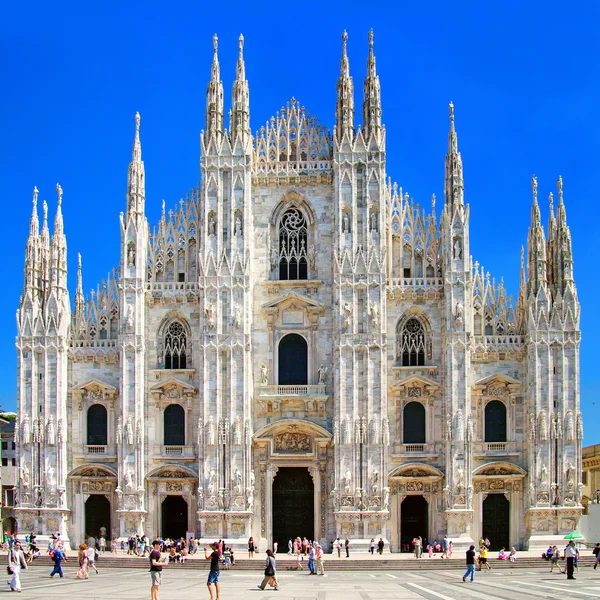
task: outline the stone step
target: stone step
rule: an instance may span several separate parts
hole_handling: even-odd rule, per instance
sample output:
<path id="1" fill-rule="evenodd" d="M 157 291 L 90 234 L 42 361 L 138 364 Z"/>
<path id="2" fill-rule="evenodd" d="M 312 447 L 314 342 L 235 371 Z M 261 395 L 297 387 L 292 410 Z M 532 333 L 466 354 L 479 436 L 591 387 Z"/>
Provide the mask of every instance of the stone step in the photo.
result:
<path id="1" fill-rule="evenodd" d="M 464 567 L 464 561 L 462 557 L 445 560 L 424 558 L 419 560 L 408 558 L 397 558 L 391 559 L 375 556 L 367 556 L 359 558 L 340 559 L 332 558 L 328 559 L 326 554 L 325 561 L 325 571 L 379 571 L 416 570 L 455 570 Z M 149 569 L 149 561 L 147 557 L 113 556 L 101 556 L 96 564 L 99 570 L 106 568 L 126 568 Z M 514 563 L 493 559 L 490 563 L 493 569 L 511 569 L 515 568 L 544 569 L 549 569 L 549 563 L 540 558 L 524 557 Z M 233 569 L 237 571 L 258 571 L 264 569 L 265 559 L 242 559 L 237 561 Z M 171 565 L 167 568 L 207 570 L 208 565 L 206 560 L 194 557 L 181 564 Z M 282 571 L 296 571 L 296 560 L 286 558 L 277 558 L 277 570 Z M 34 566 L 42 566 L 51 568 L 54 564 L 47 555 L 34 559 Z M 595 560 L 593 556 L 584 556 L 579 559 L 579 567 L 592 567 Z M 75 555 L 71 555 L 63 565 L 64 569 L 73 569 L 78 567 Z M 307 559 L 302 562 L 303 570 L 307 571 Z M 564 566 L 563 560 L 560 566 Z"/>

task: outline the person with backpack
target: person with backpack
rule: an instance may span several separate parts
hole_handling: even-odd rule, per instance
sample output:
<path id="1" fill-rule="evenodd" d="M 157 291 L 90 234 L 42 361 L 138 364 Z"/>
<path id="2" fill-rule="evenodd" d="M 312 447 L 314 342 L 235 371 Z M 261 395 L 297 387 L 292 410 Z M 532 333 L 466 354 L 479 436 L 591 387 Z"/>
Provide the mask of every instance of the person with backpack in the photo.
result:
<path id="1" fill-rule="evenodd" d="M 600 542 L 595 544 L 597 545 L 593 548 L 592 553 L 595 557 L 594 569 L 596 569 L 600 561 Z"/>
<path id="2" fill-rule="evenodd" d="M 11 581 L 8 581 L 11 591 L 21 592 L 20 571 L 23 569 L 27 570 L 28 568 L 21 545 L 20 540 L 15 540 L 14 545 L 8 549 L 8 569 L 13 575 Z"/>
<path id="3" fill-rule="evenodd" d="M 58 545 L 50 551 L 50 558 L 54 561 L 55 565 L 53 570 L 50 575 L 51 578 L 53 578 L 55 574 L 59 574 L 60 578 L 64 577 L 61 566 L 62 560 L 67 561 L 62 549 Z"/>

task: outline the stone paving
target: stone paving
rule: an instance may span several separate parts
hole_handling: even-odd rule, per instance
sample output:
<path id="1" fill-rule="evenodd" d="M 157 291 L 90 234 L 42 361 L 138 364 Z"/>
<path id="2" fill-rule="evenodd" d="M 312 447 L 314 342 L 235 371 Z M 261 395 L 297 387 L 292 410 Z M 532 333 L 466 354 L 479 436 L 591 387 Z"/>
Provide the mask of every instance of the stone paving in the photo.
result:
<path id="1" fill-rule="evenodd" d="M 577 598 L 581 600 L 600 597 L 600 570 L 594 571 L 591 567 L 581 568 L 574 581 L 567 581 L 564 575 L 548 573 L 547 564 L 541 568 L 478 572 L 474 583 L 462 583 L 463 566 L 457 564 L 457 571 L 397 572 L 334 572 L 321 576 L 311 576 L 304 572 L 279 572 L 281 591 L 256 589 L 262 578 L 262 573 L 223 571 L 221 577 L 221 600 L 236 599 L 267 600 L 274 598 L 289 600 L 377 600 L 400 599 L 454 600 L 494 600 L 503 599 L 517 600 Z M 150 576 L 146 570 L 119 569 L 100 570 L 99 575 L 92 574 L 87 581 L 76 580 L 74 568 L 68 568 L 64 579 L 49 579 L 49 567 L 35 565 L 22 575 L 23 597 L 42 600 L 57 598 L 96 600 L 138 600 L 150 598 Z M 180 600 L 187 598 L 208 600 L 209 596 L 205 585 L 207 572 L 184 570 L 172 565 L 163 571 L 163 583 L 160 589 L 160 600 Z M 10 593 L 6 585 L 0 592 Z"/>

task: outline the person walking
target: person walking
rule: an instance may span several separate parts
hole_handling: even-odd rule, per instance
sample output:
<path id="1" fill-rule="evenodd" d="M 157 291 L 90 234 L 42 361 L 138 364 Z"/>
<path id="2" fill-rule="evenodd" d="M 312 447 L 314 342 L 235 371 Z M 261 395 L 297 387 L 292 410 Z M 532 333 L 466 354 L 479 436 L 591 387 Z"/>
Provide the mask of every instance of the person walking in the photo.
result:
<path id="1" fill-rule="evenodd" d="M 384 545 L 385 545 L 382 537 L 380 537 L 380 541 L 379 539 L 377 546 L 378 546 L 378 551 L 380 555 L 383 555 L 384 549 Z"/>
<path id="2" fill-rule="evenodd" d="M 27 563 L 19 540 L 15 540 L 13 546 L 8 551 L 8 564 L 9 570 L 12 570 L 12 579 L 7 582 L 10 587 L 11 591 L 21 592 L 20 573 L 21 569 L 28 569 Z"/>
<path id="3" fill-rule="evenodd" d="M 204 545 L 205 560 L 211 560 L 210 569 L 207 581 L 207 585 L 210 596 L 210 600 L 218 600 L 220 597 L 220 592 L 219 579 L 220 571 L 219 560 L 220 556 L 218 548 L 218 542 L 215 542 L 208 546 Z M 213 598 L 213 592 L 211 586 L 214 584 L 216 594 Z M 213 550 L 209 554 L 209 549 Z"/>
<path id="4" fill-rule="evenodd" d="M 275 557 L 271 549 L 267 549 L 266 554 L 267 554 L 266 565 L 264 573 L 264 577 L 262 581 L 258 586 L 259 589 L 264 590 L 267 583 L 271 580 L 273 580 L 275 590 L 279 590 L 279 583 L 276 574 L 276 562 Z"/>
<path id="5" fill-rule="evenodd" d="M 87 545 L 84 543 L 79 546 L 78 553 L 78 560 L 79 568 L 76 575 L 77 579 L 89 579 L 89 571 L 87 553 L 86 555 Z"/>
<path id="6" fill-rule="evenodd" d="M 100 573 L 99 572 L 96 566 L 96 562 L 97 552 L 95 548 L 87 546 L 85 551 L 87 559 L 87 571 L 93 568 L 96 574 Z"/>
<path id="7" fill-rule="evenodd" d="M 472 544 L 466 552 L 466 563 L 467 569 L 465 573 L 462 578 L 462 581 L 465 582 L 470 573 L 470 581 L 472 582 L 474 581 L 475 565 L 475 546 Z"/>
<path id="8" fill-rule="evenodd" d="M 334 543 L 334 548 L 337 552 L 338 558 L 342 557 L 341 556 L 341 541 L 339 537 L 337 537 Z"/>
<path id="9" fill-rule="evenodd" d="M 565 572 L 561 567 L 559 563 L 560 557 L 560 553 L 556 545 L 552 547 L 552 552 L 550 560 L 551 562 L 551 567 L 550 572 L 552 573 L 555 566 L 557 567 L 560 573 L 564 573 Z"/>
<path id="10" fill-rule="evenodd" d="M 595 547 L 593 548 L 592 553 L 595 557 L 594 570 L 596 569 L 600 561 L 600 543 L 596 543 Z"/>
<path id="11" fill-rule="evenodd" d="M 313 544 L 309 544 L 308 564 L 308 568 L 311 575 L 316 575 L 315 562 L 315 548 Z"/>
<path id="12" fill-rule="evenodd" d="M 324 552 L 322 546 L 319 544 L 317 544 L 316 553 L 316 563 L 317 575 L 325 576 L 324 565 Z"/>
<path id="13" fill-rule="evenodd" d="M 576 578 L 573 576 L 574 572 L 574 568 L 576 553 L 575 544 L 573 540 L 570 540 L 565 550 L 565 554 L 567 563 L 566 567 L 567 579 L 569 580 L 573 580 Z"/>
<path id="14" fill-rule="evenodd" d="M 254 537 L 250 537 L 248 543 L 248 558 L 253 558 L 255 550 L 255 546 L 253 538 Z"/>
<path id="15" fill-rule="evenodd" d="M 448 558 L 448 545 L 449 543 L 448 538 L 446 533 L 442 541 L 442 553 L 441 558 Z"/>
<path id="16" fill-rule="evenodd" d="M 151 585 L 151 600 L 158 600 L 158 591 L 161 584 L 163 567 L 168 566 L 168 558 L 161 562 L 161 554 L 160 549 L 161 545 L 159 540 L 154 540 L 152 544 L 153 549 L 150 553 L 149 558 L 150 563 Z"/>
<path id="17" fill-rule="evenodd" d="M 488 548 L 485 544 L 481 546 L 480 551 L 480 566 L 486 566 L 488 570 L 489 570 L 493 569 L 488 561 Z"/>
<path id="18" fill-rule="evenodd" d="M 293 552 L 293 543 L 291 539 L 289 539 L 288 542 L 288 556 L 291 556 Z"/>
<path id="19" fill-rule="evenodd" d="M 53 570 L 50 575 L 51 578 L 53 578 L 55 574 L 59 574 L 60 578 L 64 577 L 61 566 L 62 560 L 66 561 L 67 560 L 60 546 L 56 545 L 56 546 L 51 552 L 51 558 L 52 556 L 52 552 L 54 552 L 53 558 L 55 565 Z"/>
<path id="20" fill-rule="evenodd" d="M 349 552 L 350 542 L 348 536 L 345 537 L 345 542 L 344 542 L 346 554 L 346 558 L 349 558 L 350 556 Z"/>

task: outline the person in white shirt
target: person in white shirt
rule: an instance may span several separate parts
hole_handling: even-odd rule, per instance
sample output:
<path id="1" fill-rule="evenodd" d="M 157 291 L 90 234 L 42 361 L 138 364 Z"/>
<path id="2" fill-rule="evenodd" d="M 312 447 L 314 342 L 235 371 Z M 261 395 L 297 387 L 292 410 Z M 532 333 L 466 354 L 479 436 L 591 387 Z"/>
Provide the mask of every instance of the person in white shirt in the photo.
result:
<path id="1" fill-rule="evenodd" d="M 96 551 L 95 547 L 89 546 L 85 550 L 88 561 L 88 568 L 91 569 L 93 568 L 95 570 L 96 574 L 98 574 L 98 570 L 95 564 L 95 559 Z"/>
<path id="2" fill-rule="evenodd" d="M 567 579 L 571 580 L 575 580 L 574 573 L 574 560 L 577 554 L 574 541 L 572 539 L 566 547 L 565 553 L 567 564 L 566 568 L 567 574 Z"/>

